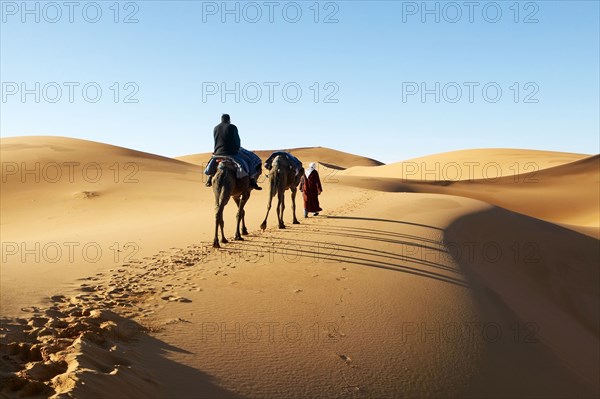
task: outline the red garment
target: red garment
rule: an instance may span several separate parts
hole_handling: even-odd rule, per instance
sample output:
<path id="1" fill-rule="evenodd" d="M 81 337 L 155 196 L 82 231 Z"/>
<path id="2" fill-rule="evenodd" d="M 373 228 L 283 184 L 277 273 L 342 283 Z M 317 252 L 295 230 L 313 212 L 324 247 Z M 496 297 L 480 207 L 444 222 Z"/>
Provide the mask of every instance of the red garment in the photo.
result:
<path id="1" fill-rule="evenodd" d="M 309 175 L 308 179 L 304 173 L 301 179 L 300 185 L 300 189 L 303 193 L 304 205 L 304 209 L 308 212 L 317 212 L 322 211 L 319 205 L 318 195 L 322 192 L 322 188 L 318 172 L 315 170 Z"/>

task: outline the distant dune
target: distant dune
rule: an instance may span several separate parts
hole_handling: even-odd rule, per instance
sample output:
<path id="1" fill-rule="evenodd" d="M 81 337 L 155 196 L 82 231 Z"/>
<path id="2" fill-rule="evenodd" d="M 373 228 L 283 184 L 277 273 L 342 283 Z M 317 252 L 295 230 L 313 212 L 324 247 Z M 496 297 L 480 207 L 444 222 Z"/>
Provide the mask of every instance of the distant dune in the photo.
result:
<path id="1" fill-rule="evenodd" d="M 0 195 L 2 254 L 0 273 L 0 396 L 5 397 L 193 397 L 235 398 L 382 397 L 538 397 L 542 398 L 599 397 L 600 337 L 599 247 L 600 156 L 512 149 L 488 149 L 456 151 L 385 165 L 368 158 L 320 147 L 291 149 L 304 163 L 318 162 L 324 191 L 320 198 L 324 211 L 317 217 L 302 218 L 302 199 L 297 197 L 301 225 L 291 225 L 291 201 L 286 193 L 285 229 L 277 229 L 273 211 L 266 232 L 258 229 L 266 211 L 267 190 L 253 192 L 245 210 L 250 236 L 216 250 L 211 247 L 215 219 L 213 191 L 205 186 L 201 167 L 211 154 L 196 154 L 173 159 L 110 145 L 62 137 L 1 138 L 2 176 Z M 233 236 L 236 208 L 232 200 L 225 210 L 225 235 Z M 264 160 L 272 151 L 258 151 Z"/>
<path id="2" fill-rule="evenodd" d="M 406 168 L 406 163 L 400 163 L 373 168 L 353 168 L 337 173 L 336 177 L 343 182 L 361 187 L 391 192 L 420 192 L 439 193 L 463 196 L 478 199 L 528 215 L 554 222 L 578 226 L 589 233 L 597 236 L 600 216 L 600 183 L 598 177 L 600 166 L 600 159 L 598 155 L 592 156 L 549 153 L 545 161 L 536 153 L 538 157 L 535 163 L 538 169 L 521 173 L 513 173 L 508 167 L 516 158 L 491 157 L 487 164 L 501 165 L 496 169 L 503 172 L 485 177 L 478 176 L 472 179 L 446 180 L 423 180 L 402 178 L 402 170 Z M 519 154 L 520 165 L 527 164 L 523 154 L 516 150 L 512 154 Z M 479 152 L 477 157 L 465 162 L 473 162 L 476 158 L 482 164 Z M 421 158 L 422 162 L 433 164 L 425 158 Z M 445 163 L 440 163 L 438 169 L 444 168 Z M 381 173 L 378 178 L 374 178 L 379 169 Z M 567 162 L 571 157 L 577 160 Z"/>
<path id="3" fill-rule="evenodd" d="M 517 149 L 474 149 L 468 150 L 455 151 L 432 155 L 381 166 L 377 168 L 354 167 L 345 174 L 351 175 L 398 178 L 408 180 L 450 181 L 456 181 L 480 179 L 493 179 L 504 176 L 529 175 L 533 177 L 538 171 L 549 168 L 583 159 L 590 156 L 583 154 Z"/>
<path id="4" fill-rule="evenodd" d="M 357 166 L 376 166 L 383 165 L 383 163 L 372 159 L 324 147 L 307 147 L 303 148 L 297 148 L 277 150 L 278 151 L 287 151 L 292 153 L 303 162 L 306 166 L 311 162 L 318 162 L 326 164 L 331 167 L 336 168 L 347 168 Z M 211 157 L 210 153 L 197 154 L 182 156 L 175 158 L 180 160 L 198 165 L 206 164 Z M 255 153 L 264 160 L 270 156 L 274 150 L 256 150 Z"/>

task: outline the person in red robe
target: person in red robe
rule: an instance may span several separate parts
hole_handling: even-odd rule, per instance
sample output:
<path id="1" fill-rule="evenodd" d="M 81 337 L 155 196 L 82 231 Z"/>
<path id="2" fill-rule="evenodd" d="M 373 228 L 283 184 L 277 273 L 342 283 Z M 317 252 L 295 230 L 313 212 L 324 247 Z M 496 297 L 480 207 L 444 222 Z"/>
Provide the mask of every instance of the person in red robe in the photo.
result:
<path id="1" fill-rule="evenodd" d="M 310 163 L 309 167 L 301 178 L 299 190 L 303 193 L 304 205 L 304 218 L 308 217 L 308 213 L 310 212 L 317 216 L 322 210 L 319 205 L 319 200 L 318 196 L 323 192 L 318 172 L 316 169 L 316 164 L 314 163 Z"/>

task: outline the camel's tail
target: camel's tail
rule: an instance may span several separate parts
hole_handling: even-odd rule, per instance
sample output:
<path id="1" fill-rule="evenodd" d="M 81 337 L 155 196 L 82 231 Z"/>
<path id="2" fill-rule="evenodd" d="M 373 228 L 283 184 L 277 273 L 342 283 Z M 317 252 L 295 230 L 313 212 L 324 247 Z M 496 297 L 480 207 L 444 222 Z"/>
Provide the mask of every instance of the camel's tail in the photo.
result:
<path id="1" fill-rule="evenodd" d="M 217 184 L 216 188 L 217 187 L 223 188 L 224 186 L 225 180 L 227 176 L 228 171 L 226 167 L 224 168 L 220 168 L 217 170 L 221 172 L 219 173 L 217 173 L 217 181 L 212 184 Z"/>

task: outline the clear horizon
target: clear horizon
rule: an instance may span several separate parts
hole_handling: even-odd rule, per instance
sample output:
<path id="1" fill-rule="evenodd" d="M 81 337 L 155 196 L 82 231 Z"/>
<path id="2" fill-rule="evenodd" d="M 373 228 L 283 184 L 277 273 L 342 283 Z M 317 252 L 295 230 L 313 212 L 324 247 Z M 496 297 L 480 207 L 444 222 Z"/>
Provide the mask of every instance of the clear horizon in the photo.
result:
<path id="1" fill-rule="evenodd" d="M 1 1 L 0 72 L 2 85 L 0 137 L 39 135 L 65 136 L 102 142 L 171 157 L 212 151 L 212 131 L 222 113 L 229 113 L 239 129 L 243 146 L 253 149 L 269 149 L 323 146 L 389 163 L 447 151 L 477 148 L 517 148 L 595 154 L 600 153 L 599 124 L 599 4 L 593 1 L 519 2 L 252 2 L 148 1 L 126 2 L 74 2 L 70 8 L 62 3 Z"/>
<path id="2" fill-rule="evenodd" d="M 507 147 L 465 148 L 433 153 L 424 154 L 413 156 L 410 158 L 393 160 L 386 162 L 379 158 L 366 155 L 360 153 L 345 151 L 338 148 L 333 148 L 325 146 L 297 146 L 299 147 L 263 148 L 252 148 L 253 151 L 271 151 L 313 148 L 323 148 L 340 151 L 351 154 L 371 159 L 382 162 L 384 164 L 389 164 L 406 161 L 431 155 L 435 155 L 457 151 L 495 150 L 526 150 L 570 153 L 571 152 L 541 149 L 534 149 Z M 99 141 L 95 142 L 126 148 L 132 150 L 150 153 L 156 155 L 172 158 L 175 158 L 213 152 L 211 150 L 171 155 L 167 155 L 154 152 L 144 151 L 137 148 L 128 147 L 124 147 L 118 144 Z M 2 139 L 36 137 L 60 137 L 72 139 L 95 141 L 84 138 L 79 137 L 55 136 L 48 135 L 28 136 L 23 135 L 21 136 L 13 136 L 1 137 Z M 598 153 L 574 153 L 577 154 L 593 156 L 599 155 Z M 304 162 L 308 161 L 303 159 Z"/>

